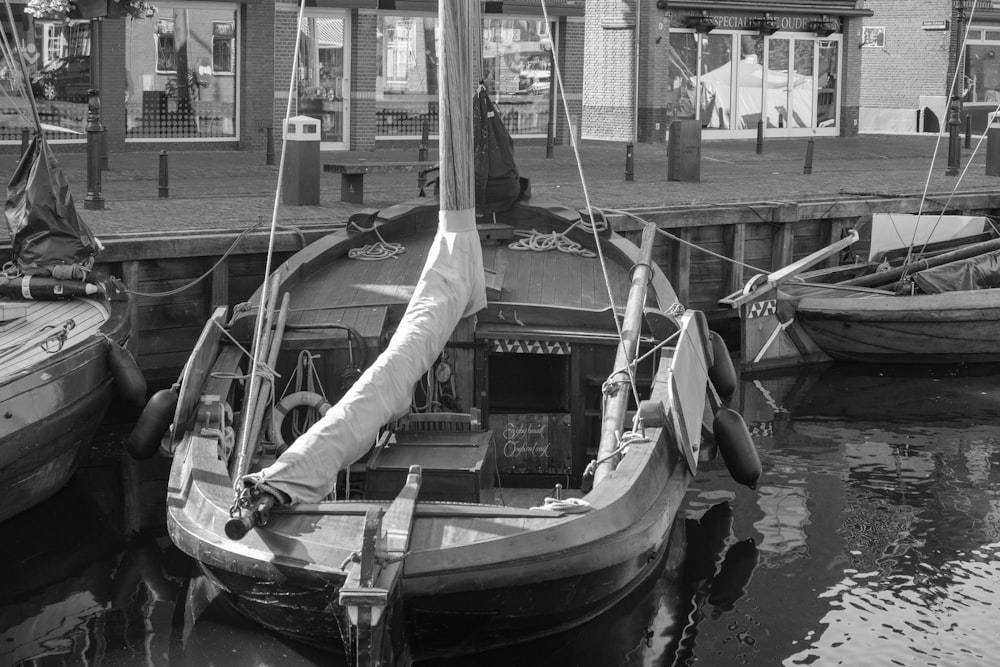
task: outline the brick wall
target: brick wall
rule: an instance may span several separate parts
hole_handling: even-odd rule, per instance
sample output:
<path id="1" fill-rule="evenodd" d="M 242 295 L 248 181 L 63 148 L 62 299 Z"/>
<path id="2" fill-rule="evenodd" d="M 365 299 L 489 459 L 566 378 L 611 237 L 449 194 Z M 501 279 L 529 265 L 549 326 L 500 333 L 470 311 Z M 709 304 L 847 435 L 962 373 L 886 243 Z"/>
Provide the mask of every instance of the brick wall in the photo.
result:
<path id="1" fill-rule="evenodd" d="M 904 3 L 893 0 L 868 0 L 865 6 L 875 14 L 857 22 L 857 41 L 852 44 L 853 48 L 845 48 L 846 56 L 858 55 L 860 83 L 858 87 L 859 127 L 861 131 L 915 131 L 917 126 L 916 115 L 921 96 L 946 96 L 950 82 L 950 32 L 943 30 L 923 30 L 922 23 L 927 20 L 945 20 L 950 18 L 951 0 L 908 0 Z M 885 42 L 883 47 L 860 47 L 862 26 L 885 27 Z"/>
<path id="2" fill-rule="evenodd" d="M 239 81 L 242 87 L 240 110 L 240 148 L 244 150 L 262 151 L 267 149 L 267 127 L 276 128 L 275 143 L 280 141 L 280 122 L 275 122 L 273 108 L 275 100 L 272 88 L 275 83 L 275 50 L 279 45 L 274 38 L 276 13 L 274 0 L 259 0 L 259 2 L 245 6 L 241 28 L 242 37 L 240 55 L 241 68 Z M 287 81 L 282 90 L 287 90 Z M 269 45 L 274 44 L 273 50 Z"/>
<path id="3" fill-rule="evenodd" d="M 586 4 L 583 67 L 582 135 L 589 139 L 627 141 L 633 139 L 634 123 L 633 115 L 635 84 L 634 77 L 636 56 L 635 47 L 636 29 L 608 28 L 619 18 L 635 23 L 635 4 L 643 0 L 589 0 Z"/>

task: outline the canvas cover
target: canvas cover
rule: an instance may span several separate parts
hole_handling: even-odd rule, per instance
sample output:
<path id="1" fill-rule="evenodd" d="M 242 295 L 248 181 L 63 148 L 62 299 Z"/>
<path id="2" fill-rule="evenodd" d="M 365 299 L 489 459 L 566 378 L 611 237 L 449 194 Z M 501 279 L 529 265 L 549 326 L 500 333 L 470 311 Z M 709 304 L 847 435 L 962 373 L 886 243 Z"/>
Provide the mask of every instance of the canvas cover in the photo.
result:
<path id="1" fill-rule="evenodd" d="M 48 145 L 40 134 L 36 134 L 18 164 L 8 184 L 5 214 L 12 245 L 14 264 L 26 275 L 51 275 L 53 266 L 90 266 L 100 249 L 100 243 L 78 215 L 68 183 Z"/>
<path id="2" fill-rule="evenodd" d="M 461 319 L 486 307 L 485 278 L 480 241 L 475 220 L 475 210 L 440 211 L 437 231 L 422 272 L 406 311 L 387 347 L 339 401 L 317 422 L 301 436 L 270 466 L 245 478 L 244 483 L 252 486 L 263 484 L 282 492 L 294 503 L 317 502 L 333 491 L 338 473 L 365 454 L 372 446 L 382 426 L 408 412 L 414 386 L 433 364 Z"/>
<path id="3" fill-rule="evenodd" d="M 513 204 L 527 195 L 527 180 L 520 178 L 513 156 L 513 141 L 500 116 L 499 110 L 488 95 L 484 86 L 480 85 L 474 101 L 475 173 L 476 209 L 480 212 L 499 212 L 509 210 Z"/>
<path id="4" fill-rule="evenodd" d="M 1000 287 L 1000 250 L 981 255 L 944 264 L 915 273 L 912 277 L 917 286 L 923 293 L 932 294 L 948 292 L 995 288 Z"/>

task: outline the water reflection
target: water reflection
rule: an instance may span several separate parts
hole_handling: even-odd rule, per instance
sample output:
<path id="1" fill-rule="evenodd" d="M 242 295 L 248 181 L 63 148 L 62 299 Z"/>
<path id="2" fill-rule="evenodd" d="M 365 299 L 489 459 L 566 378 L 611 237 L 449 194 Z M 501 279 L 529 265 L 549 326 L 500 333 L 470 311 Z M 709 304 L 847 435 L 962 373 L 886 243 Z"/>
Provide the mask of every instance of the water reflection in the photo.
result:
<path id="1" fill-rule="evenodd" d="M 757 492 L 733 483 L 720 460 L 705 465 L 692 485 L 661 570 L 612 611 L 564 635 L 468 659 L 417 663 L 423 665 L 647 666 L 709 664 L 803 665 L 819 664 L 991 665 L 1000 641 L 1000 447 L 1000 368 L 936 369 L 904 373 L 833 367 L 823 372 L 745 381 L 734 401 L 752 429 L 765 471 Z M 333 656 L 267 633 L 226 607 L 160 531 L 125 541 L 107 518 L 106 488 L 84 489 L 77 483 L 42 506 L 0 526 L 0 664 L 337 665 Z"/>

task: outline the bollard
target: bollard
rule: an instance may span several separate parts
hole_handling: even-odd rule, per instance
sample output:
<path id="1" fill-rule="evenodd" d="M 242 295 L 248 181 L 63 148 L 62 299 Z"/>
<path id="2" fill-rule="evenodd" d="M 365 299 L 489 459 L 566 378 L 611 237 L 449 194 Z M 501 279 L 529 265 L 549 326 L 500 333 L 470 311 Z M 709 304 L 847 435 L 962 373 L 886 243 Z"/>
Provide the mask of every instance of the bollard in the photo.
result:
<path id="1" fill-rule="evenodd" d="M 808 175 L 812 174 L 812 169 L 814 150 L 814 138 L 811 136 L 807 143 L 807 147 L 804 167 L 803 174 Z"/>
<path id="2" fill-rule="evenodd" d="M 626 156 L 625 179 L 629 183 L 634 180 L 633 160 L 634 148 L 633 143 L 629 142 L 626 146 Z"/>
<path id="3" fill-rule="evenodd" d="M 757 129 L 756 154 L 760 155 L 763 154 L 763 121 L 758 119 Z"/>
<path id="4" fill-rule="evenodd" d="M 166 150 L 161 150 L 159 156 L 159 181 L 158 194 L 159 198 L 169 198 L 168 170 L 168 158 Z"/>
<path id="5" fill-rule="evenodd" d="M 961 147 L 959 134 L 959 130 L 961 123 L 958 106 L 959 97 L 953 96 L 951 100 L 951 104 L 948 122 L 949 128 L 949 141 L 948 164 L 945 176 L 957 176 L 959 172 L 959 166 L 961 158 Z"/>
<path id="6" fill-rule="evenodd" d="M 275 157 L 275 151 L 273 127 L 266 127 L 266 166 L 274 166 L 276 162 Z"/>
<path id="7" fill-rule="evenodd" d="M 102 194 L 100 140 L 102 130 L 101 119 L 101 106 L 100 91 L 96 89 L 89 89 L 86 132 L 87 140 L 86 149 L 87 163 L 87 194 L 84 201 L 84 209 L 89 210 L 104 210 L 105 202 Z"/>
<path id="8" fill-rule="evenodd" d="M 420 145 L 418 147 L 418 161 L 423 162 L 427 160 L 428 153 L 429 133 L 429 123 L 425 120 L 422 124 Z M 418 173 L 417 184 L 419 192 L 423 192 L 427 179 L 427 174 L 426 170 L 422 169 Z"/>
<path id="9" fill-rule="evenodd" d="M 30 134 L 28 128 L 22 128 L 21 133 L 21 156 L 27 151 L 30 140 Z"/>
<path id="10" fill-rule="evenodd" d="M 972 124 L 971 114 L 966 114 L 965 119 L 965 135 L 964 148 L 969 149 L 971 148 L 971 144 Z"/>

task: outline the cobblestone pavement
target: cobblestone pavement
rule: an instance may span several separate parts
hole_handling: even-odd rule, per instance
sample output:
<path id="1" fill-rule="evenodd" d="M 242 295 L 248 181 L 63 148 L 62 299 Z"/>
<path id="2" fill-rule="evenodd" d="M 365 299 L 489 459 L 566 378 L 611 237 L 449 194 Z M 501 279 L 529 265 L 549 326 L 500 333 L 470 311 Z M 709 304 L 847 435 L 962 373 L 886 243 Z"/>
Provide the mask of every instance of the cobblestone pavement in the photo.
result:
<path id="1" fill-rule="evenodd" d="M 633 210 L 666 207 L 700 207 L 724 204 L 871 197 L 919 196 L 925 192 L 935 201 L 943 201 L 953 192 L 993 192 L 1000 183 L 1000 178 L 986 175 L 987 140 L 972 136 L 970 149 L 964 149 L 959 176 L 947 176 L 948 138 L 934 135 L 867 135 L 850 138 L 817 138 L 814 144 L 812 174 L 804 174 L 807 139 L 766 140 L 762 154 L 757 154 L 755 141 L 702 141 L 699 182 L 681 182 L 668 180 L 668 147 L 663 144 L 637 144 L 633 154 L 633 180 L 626 181 L 626 143 L 582 141 L 577 152 L 570 145 L 556 146 L 548 159 L 544 145 L 516 146 L 515 157 L 520 174 L 532 182 L 533 201 L 553 201 L 579 210 L 589 205 L 599 208 Z M 201 229 L 244 229 L 257 223 L 270 224 L 279 176 L 278 166 L 267 166 L 264 152 L 214 151 L 167 151 L 169 197 L 159 197 L 159 151 L 110 154 L 108 168 L 100 174 L 105 209 L 85 210 L 87 191 L 86 155 L 82 152 L 65 152 L 58 146 L 57 158 L 69 181 L 80 213 L 97 235 L 140 234 Z M 417 196 L 416 174 L 376 174 L 365 176 L 365 204 L 357 205 L 340 202 L 340 176 L 320 173 L 319 206 L 278 205 L 278 223 L 298 227 L 341 222 L 361 208 L 379 208 Z M 415 150 L 321 153 L 320 162 L 337 159 L 412 160 L 418 156 Z M 17 156 L 3 155 L 0 159 L 2 173 L 12 174 Z M 0 241 L 8 241 L 6 228 L 0 231 Z"/>

